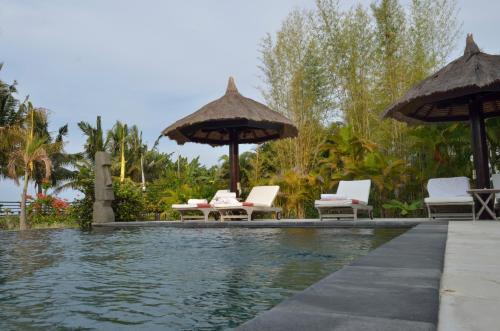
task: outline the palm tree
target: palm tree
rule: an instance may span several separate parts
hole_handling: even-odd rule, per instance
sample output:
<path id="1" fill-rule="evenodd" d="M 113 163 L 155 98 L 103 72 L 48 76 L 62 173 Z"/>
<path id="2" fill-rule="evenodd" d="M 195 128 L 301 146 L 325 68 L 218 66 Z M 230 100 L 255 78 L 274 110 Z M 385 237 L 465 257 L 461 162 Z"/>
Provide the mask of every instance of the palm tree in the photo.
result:
<path id="1" fill-rule="evenodd" d="M 14 81 L 11 85 L 5 83 L 0 80 L 0 128 L 3 128 L 7 126 L 12 125 L 20 121 L 22 117 L 18 107 L 19 102 L 14 96 L 17 92 L 16 86 L 18 82 Z M 0 72 L 4 64 L 0 63 Z"/>
<path id="2" fill-rule="evenodd" d="M 95 157 L 95 153 L 99 151 L 104 151 L 107 145 L 104 139 L 103 132 L 101 125 L 101 117 L 97 116 L 96 122 L 96 126 L 94 128 L 90 123 L 82 121 L 77 124 L 80 129 L 84 134 L 87 138 L 84 148 L 84 154 L 88 160 L 91 160 L 93 164 Z"/>
<path id="3" fill-rule="evenodd" d="M 54 188 L 61 186 L 63 183 L 74 180 L 78 174 L 78 171 L 73 170 L 67 167 L 75 167 L 78 162 L 84 157 L 82 153 L 69 154 L 64 152 L 62 148 L 63 144 L 63 140 L 68 132 L 68 128 L 67 124 L 58 129 L 58 133 L 55 139 L 50 138 L 51 143 L 57 146 L 61 146 L 61 150 L 53 152 L 50 156 L 52 164 L 51 179 L 50 185 Z"/>
<path id="4" fill-rule="evenodd" d="M 46 179 L 44 168 L 46 166 L 40 162 L 32 162 L 33 178 L 38 193 L 42 193 L 44 185 L 56 186 L 60 181 L 69 180 L 74 174 L 74 172 L 64 167 L 72 164 L 75 156 L 65 153 L 63 149 L 63 138 L 69 133 L 67 124 L 59 128 L 57 136 L 54 139 L 48 128 L 48 115 L 46 110 L 42 108 L 35 108 L 31 102 L 26 99 L 20 107 L 23 113 L 27 114 L 26 119 L 30 123 L 31 131 L 31 135 L 46 139 L 47 146 L 51 147 L 48 151 L 52 163 L 51 178 L 52 182 L 50 184 Z"/>
<path id="5" fill-rule="evenodd" d="M 126 166 L 126 153 L 129 131 L 127 125 L 117 121 L 111 130 L 108 131 L 106 142 L 112 153 L 114 157 L 118 156 L 120 160 L 120 171 L 119 169 L 120 177 L 120 182 L 123 182 L 125 178 Z"/>
<path id="6" fill-rule="evenodd" d="M 21 198 L 20 226 L 20 230 L 24 230 L 28 229 L 26 213 L 26 204 L 28 184 L 33 175 L 33 165 L 36 161 L 45 165 L 45 177 L 49 179 L 51 172 L 51 168 L 52 164 L 49 155 L 47 151 L 51 148 L 47 144 L 46 138 L 42 138 L 35 136 L 31 136 L 30 131 L 21 129 L 10 133 L 16 137 L 17 143 L 16 148 L 9 156 L 8 165 L 7 167 L 9 176 L 13 178 L 18 183 L 19 174 L 22 174 L 23 180 L 23 186 Z"/>
<path id="7" fill-rule="evenodd" d="M 23 115 L 21 107 L 19 107 L 19 103 L 15 96 L 17 92 L 16 88 L 17 82 L 15 81 L 9 85 L 0 80 L 0 176 L 7 176 L 6 166 L 8 161 L 7 155 L 11 147 L 8 135 L 10 132 L 10 127 L 17 125 L 22 121 Z M 1 71 L 3 64 L 0 62 L 0 71 Z"/>
<path id="8" fill-rule="evenodd" d="M 129 129 L 128 146 L 128 169 L 127 174 L 136 182 L 140 181 L 142 185 L 142 190 L 145 191 L 146 187 L 146 182 L 144 168 L 144 156 L 147 151 L 147 145 L 143 143 L 142 137 L 142 133 L 135 124 Z"/>

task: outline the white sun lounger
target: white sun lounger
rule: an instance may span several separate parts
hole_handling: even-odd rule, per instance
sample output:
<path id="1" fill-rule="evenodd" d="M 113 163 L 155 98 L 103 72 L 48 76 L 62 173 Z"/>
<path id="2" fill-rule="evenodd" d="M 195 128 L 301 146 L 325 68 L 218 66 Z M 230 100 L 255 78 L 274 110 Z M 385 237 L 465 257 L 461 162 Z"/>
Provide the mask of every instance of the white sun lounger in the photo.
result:
<path id="1" fill-rule="evenodd" d="M 336 194 L 326 194 L 322 195 L 322 200 L 315 200 L 315 206 L 319 213 L 320 220 L 326 219 L 331 219 L 352 218 L 357 221 L 358 211 L 363 211 L 367 212 L 370 218 L 373 219 L 373 207 L 368 204 L 371 182 L 371 180 L 354 180 L 352 181 L 340 181 Z"/>
<path id="2" fill-rule="evenodd" d="M 428 210 L 429 219 L 444 218 L 457 218 L 474 219 L 475 215 L 475 207 L 473 197 L 466 192 L 470 189 L 469 179 L 466 177 L 451 177 L 449 178 L 434 178 L 429 180 L 427 186 L 429 197 L 425 198 L 424 201 Z"/>
<path id="3" fill-rule="evenodd" d="M 171 208 L 178 212 L 179 212 L 181 221 L 188 220 L 194 220 L 203 219 L 208 222 L 209 213 L 217 213 L 217 210 L 213 206 L 213 205 L 217 199 L 229 193 L 229 190 L 218 190 L 215 194 L 213 198 L 209 203 L 212 206 L 201 208 L 196 205 L 198 204 L 173 204 Z M 192 216 L 193 212 L 200 212 L 204 215 L 193 215 Z"/>
<path id="4" fill-rule="evenodd" d="M 493 174 L 491 179 L 493 186 L 493 188 L 498 189 L 500 189 L 500 173 L 496 173 L 498 174 Z M 496 209 L 500 210 L 500 193 L 498 193 L 496 194 L 495 203 L 495 209 Z"/>
<path id="5" fill-rule="evenodd" d="M 275 213 L 277 219 L 281 218 L 282 209 L 278 207 L 274 207 L 273 204 L 279 190 L 279 186 L 254 186 L 252 189 L 244 203 L 235 201 L 230 203 L 215 203 L 215 208 L 220 214 L 222 222 L 229 219 L 243 219 L 252 220 L 253 213 Z"/>

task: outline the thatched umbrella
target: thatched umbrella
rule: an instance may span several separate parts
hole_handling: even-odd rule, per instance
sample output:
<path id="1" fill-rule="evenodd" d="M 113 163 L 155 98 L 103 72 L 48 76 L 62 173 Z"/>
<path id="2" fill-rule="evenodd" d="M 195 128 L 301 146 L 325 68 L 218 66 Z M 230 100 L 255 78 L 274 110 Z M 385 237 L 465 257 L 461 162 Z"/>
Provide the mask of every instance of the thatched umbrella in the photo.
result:
<path id="1" fill-rule="evenodd" d="M 410 123 L 427 123 L 461 121 L 470 121 L 472 136 L 472 145 L 476 175 L 476 188 L 490 188 L 490 180 L 487 145 L 484 119 L 489 117 L 500 116 L 500 55 L 492 55 L 481 52 L 475 43 L 470 33 L 466 40 L 466 47 L 463 55 L 450 63 L 434 74 L 428 77 L 412 88 L 401 98 L 394 103 L 384 112 L 383 117 L 390 117 Z"/>
<path id="2" fill-rule="evenodd" d="M 270 109 L 265 105 L 243 96 L 238 91 L 232 77 L 230 77 L 225 95 L 218 99 L 207 104 L 194 113 L 179 120 L 161 132 L 163 134 L 181 145 L 187 142 L 191 142 L 207 144 L 214 146 L 229 145 L 230 173 L 231 178 L 230 191 L 238 193 L 239 171 L 239 159 L 238 144 L 243 143 L 261 143 L 266 141 L 297 136 L 298 130 L 291 121 L 281 114 Z"/>

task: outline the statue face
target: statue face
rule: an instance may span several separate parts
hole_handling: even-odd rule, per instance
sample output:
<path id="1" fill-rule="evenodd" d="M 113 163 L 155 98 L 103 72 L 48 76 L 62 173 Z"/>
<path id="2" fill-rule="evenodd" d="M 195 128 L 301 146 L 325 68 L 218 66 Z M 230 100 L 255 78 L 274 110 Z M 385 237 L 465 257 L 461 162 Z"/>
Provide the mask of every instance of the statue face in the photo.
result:
<path id="1" fill-rule="evenodd" d="M 112 180 L 110 171 L 111 161 L 110 155 L 104 152 L 97 152 L 95 158 L 95 200 L 113 200 L 114 198 L 113 190 L 112 185 Z"/>

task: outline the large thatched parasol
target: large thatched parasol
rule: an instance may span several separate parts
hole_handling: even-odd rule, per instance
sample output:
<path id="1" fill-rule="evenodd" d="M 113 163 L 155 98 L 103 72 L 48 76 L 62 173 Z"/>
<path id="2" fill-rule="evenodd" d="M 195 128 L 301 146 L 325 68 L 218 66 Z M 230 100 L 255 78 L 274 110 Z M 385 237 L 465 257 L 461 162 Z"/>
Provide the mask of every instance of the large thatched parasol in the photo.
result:
<path id="1" fill-rule="evenodd" d="M 266 141 L 297 136 L 298 131 L 291 121 L 281 114 L 270 109 L 265 105 L 243 96 L 238 91 L 232 77 L 230 77 L 225 95 L 218 99 L 207 104 L 194 113 L 179 120 L 162 131 L 162 135 L 167 136 L 181 145 L 187 142 L 193 142 L 207 144 L 212 146 L 229 145 L 231 183 L 230 188 L 232 192 L 238 192 L 239 172 L 239 158 L 238 147 L 239 143 L 261 143 Z"/>
<path id="2" fill-rule="evenodd" d="M 500 116 L 500 55 L 491 55 L 481 52 L 470 34 L 467 36 L 464 54 L 418 84 L 411 89 L 384 112 L 383 117 L 392 117 L 399 120 L 412 123 L 463 121 L 470 121 L 472 136 L 472 145 L 476 175 L 476 188 L 490 188 L 490 182 L 488 156 L 484 119 L 495 116 Z"/>

